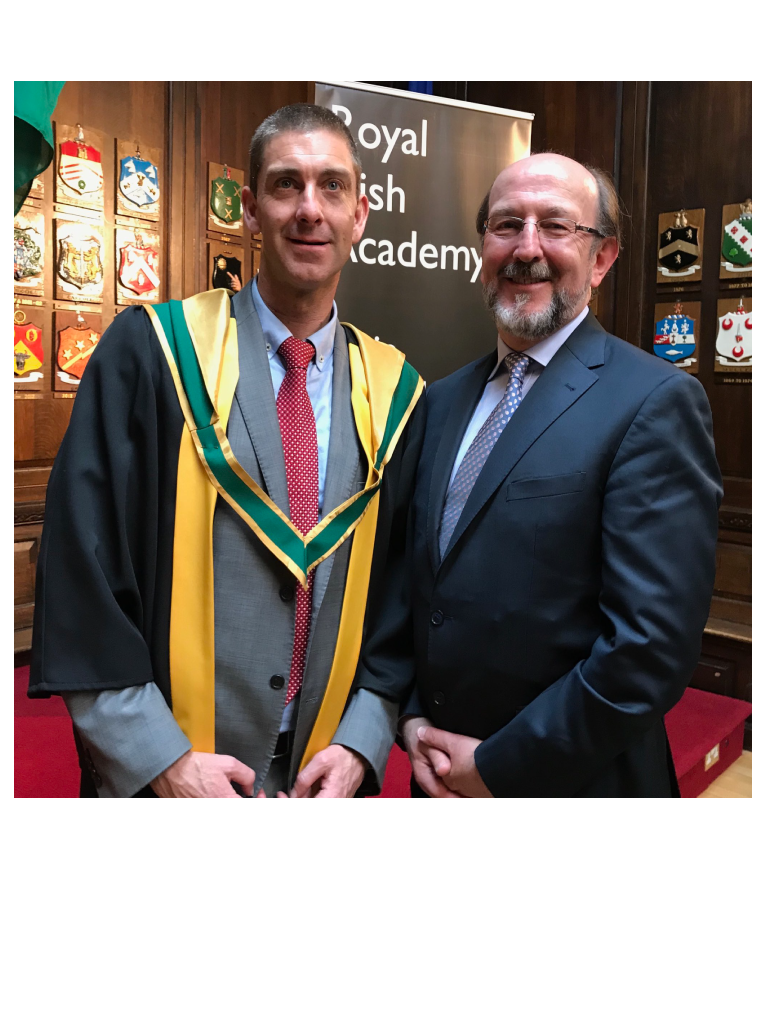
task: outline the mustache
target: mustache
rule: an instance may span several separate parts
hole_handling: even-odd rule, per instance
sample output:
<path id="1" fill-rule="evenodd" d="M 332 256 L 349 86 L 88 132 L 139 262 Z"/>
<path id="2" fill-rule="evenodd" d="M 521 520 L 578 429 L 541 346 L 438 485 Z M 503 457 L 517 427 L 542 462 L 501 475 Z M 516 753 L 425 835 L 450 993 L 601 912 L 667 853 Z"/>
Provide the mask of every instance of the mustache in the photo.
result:
<path id="1" fill-rule="evenodd" d="M 553 280 L 554 276 L 547 264 L 543 262 L 531 263 L 526 263 L 519 261 L 513 261 L 500 270 L 500 276 L 521 284 Z"/>

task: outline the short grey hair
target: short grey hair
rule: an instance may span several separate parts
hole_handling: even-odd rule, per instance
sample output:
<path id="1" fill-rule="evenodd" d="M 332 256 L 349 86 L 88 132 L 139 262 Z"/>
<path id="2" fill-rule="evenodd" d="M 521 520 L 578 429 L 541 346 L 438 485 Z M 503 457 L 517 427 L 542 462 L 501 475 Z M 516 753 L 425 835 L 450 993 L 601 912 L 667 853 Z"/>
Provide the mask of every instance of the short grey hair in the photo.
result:
<path id="1" fill-rule="evenodd" d="M 351 133 L 342 120 L 328 108 L 314 104 L 298 103 L 282 107 L 267 117 L 257 128 L 251 140 L 249 154 L 249 182 L 251 190 L 256 194 L 258 177 L 263 164 L 264 152 L 269 141 L 283 133 L 291 131 L 297 132 L 330 131 L 343 137 L 348 145 L 356 173 L 356 180 L 359 191 L 362 166 L 357 146 Z"/>
<path id="2" fill-rule="evenodd" d="M 621 210 L 619 197 L 612 177 L 604 170 L 588 164 L 584 164 L 585 169 L 592 174 L 596 181 L 598 192 L 598 199 L 597 222 L 595 226 L 605 237 L 615 238 L 620 251 L 622 239 Z"/>

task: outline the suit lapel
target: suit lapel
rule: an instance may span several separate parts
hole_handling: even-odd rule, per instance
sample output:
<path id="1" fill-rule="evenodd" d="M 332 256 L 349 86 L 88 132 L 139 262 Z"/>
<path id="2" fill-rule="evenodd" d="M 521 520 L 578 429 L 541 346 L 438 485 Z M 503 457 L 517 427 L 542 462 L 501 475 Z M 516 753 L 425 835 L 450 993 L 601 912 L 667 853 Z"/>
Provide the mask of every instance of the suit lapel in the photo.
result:
<path id="1" fill-rule="evenodd" d="M 601 365 L 604 349 L 605 333 L 591 313 L 559 349 L 510 420 L 490 454 L 469 496 L 445 553 L 444 562 L 472 521 L 524 454 L 543 432 L 593 385 L 598 377 L 588 366 Z"/>
<path id="2" fill-rule="evenodd" d="M 232 299 L 237 324 L 239 365 L 239 377 L 235 398 L 243 417 L 269 496 L 286 515 L 290 515 L 284 456 L 268 356 L 260 322 L 253 301 L 250 281 Z"/>
<path id="3" fill-rule="evenodd" d="M 348 348 L 344 329 L 338 321 L 334 341 L 331 428 L 324 494 L 323 515 L 327 514 L 352 495 L 360 460 L 359 443 L 351 403 L 351 383 Z"/>
<path id="4" fill-rule="evenodd" d="M 331 430 L 326 471 L 322 514 L 326 515 L 354 493 L 356 480 L 360 467 L 360 456 L 359 443 L 351 406 L 351 383 L 346 335 L 341 324 L 337 323 L 334 341 L 331 419 Z M 313 602 L 316 610 L 322 602 L 336 553 L 319 563 L 315 571 Z"/>
<path id="5" fill-rule="evenodd" d="M 429 539 L 429 554 L 433 571 L 436 575 L 440 562 L 438 538 L 441 516 L 452 468 L 460 445 L 497 358 L 496 351 L 480 362 L 460 383 L 450 398 L 450 405 L 433 464 L 429 490 L 427 521 L 427 535 Z M 458 415 L 452 416 L 452 409 L 459 410 Z"/>

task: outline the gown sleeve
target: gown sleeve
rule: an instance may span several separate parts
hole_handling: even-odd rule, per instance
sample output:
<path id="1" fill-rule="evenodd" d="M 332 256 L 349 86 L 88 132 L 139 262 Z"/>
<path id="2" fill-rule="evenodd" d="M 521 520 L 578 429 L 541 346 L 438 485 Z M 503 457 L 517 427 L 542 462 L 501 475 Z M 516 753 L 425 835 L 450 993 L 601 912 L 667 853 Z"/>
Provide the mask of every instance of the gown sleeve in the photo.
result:
<path id="1" fill-rule="evenodd" d="M 159 393 L 162 389 L 162 356 L 146 312 L 136 306 L 120 314 L 104 334 L 83 376 L 69 425 L 53 467 L 47 491 L 45 517 L 37 573 L 29 697 L 42 697 L 76 691 L 116 690 L 155 680 L 149 642 L 155 610 L 158 557 L 158 507 L 165 496 L 160 479 L 163 418 Z"/>

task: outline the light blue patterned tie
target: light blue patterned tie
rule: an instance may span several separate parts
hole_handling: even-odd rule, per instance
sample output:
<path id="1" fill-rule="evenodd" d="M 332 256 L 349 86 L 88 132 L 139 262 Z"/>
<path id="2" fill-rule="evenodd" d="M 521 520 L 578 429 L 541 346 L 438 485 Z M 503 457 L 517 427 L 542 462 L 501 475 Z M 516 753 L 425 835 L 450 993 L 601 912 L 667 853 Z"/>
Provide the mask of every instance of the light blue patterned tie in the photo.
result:
<path id="1" fill-rule="evenodd" d="M 443 557 L 470 493 L 490 453 L 506 425 L 521 402 L 524 377 L 531 359 L 520 353 L 512 352 L 506 356 L 504 362 L 509 372 L 509 377 L 503 397 L 487 418 L 466 452 L 447 493 L 440 527 L 439 540 L 440 557 Z"/>

